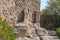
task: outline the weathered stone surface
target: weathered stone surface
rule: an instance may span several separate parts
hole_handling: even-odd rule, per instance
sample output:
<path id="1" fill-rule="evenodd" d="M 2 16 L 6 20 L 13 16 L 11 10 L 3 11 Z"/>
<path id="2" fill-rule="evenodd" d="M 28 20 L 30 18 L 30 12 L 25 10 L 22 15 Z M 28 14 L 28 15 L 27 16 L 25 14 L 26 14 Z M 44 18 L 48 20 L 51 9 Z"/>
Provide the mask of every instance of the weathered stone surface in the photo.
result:
<path id="1" fill-rule="evenodd" d="M 40 25 L 40 15 L 39 14 L 40 14 L 40 0 L 27 0 L 25 1 L 25 0 L 0 0 L 0 15 L 2 15 L 3 16 L 2 18 L 4 19 L 3 17 L 5 17 L 7 21 L 12 27 L 14 29 L 14 33 L 16 33 L 16 34 L 23 34 L 25 32 L 28 35 L 28 34 L 31 34 L 33 32 L 31 31 L 30 27 L 32 27 L 33 28 L 34 27 L 34 23 L 33 22 L 34 20 L 33 19 L 34 17 L 33 16 L 35 16 L 35 15 L 32 14 L 36 14 L 36 23 L 38 23 Z M 28 27 L 27 25 L 29 25 Z M 33 26 L 31 26 L 32 24 Z M 18 21 L 18 20 L 20 20 Z M 28 34 L 27 33 L 28 32 Z M 23 21 L 22 21 L 23 20 Z M 27 27 L 26 26 L 27 26 Z M 22 27 L 22 28 L 21 28 Z M 21 31 L 20 30 L 21 30 Z M 18 32 L 17 32 L 18 31 Z M 27 31 L 27 32 L 26 32 Z"/>
<path id="2" fill-rule="evenodd" d="M 54 36 L 42 36 L 40 37 L 44 40 L 60 40 L 58 37 Z"/>
<path id="3" fill-rule="evenodd" d="M 15 27 L 17 31 L 14 32 L 18 35 L 16 36 L 18 37 L 24 37 L 31 36 L 32 30 L 32 26 L 30 25 L 19 25 L 21 26 L 17 26 Z M 17 32 L 18 33 L 16 33 L 16 32 Z"/>
<path id="4" fill-rule="evenodd" d="M 47 30 L 49 35 L 52 36 L 56 36 L 56 32 L 52 30 Z"/>
<path id="5" fill-rule="evenodd" d="M 29 38 L 26 37 L 22 38 L 18 38 L 15 40 L 39 40 L 41 39 L 37 36 Z"/>
<path id="6" fill-rule="evenodd" d="M 19 37 L 21 38 L 17 38 L 16 40 L 29 40 L 29 39 L 25 37 L 23 38 Z"/>
<path id="7" fill-rule="evenodd" d="M 37 29 L 36 30 L 37 34 L 41 36 L 49 35 L 48 34 L 47 30 L 43 29 L 45 28 L 39 28 Z"/>

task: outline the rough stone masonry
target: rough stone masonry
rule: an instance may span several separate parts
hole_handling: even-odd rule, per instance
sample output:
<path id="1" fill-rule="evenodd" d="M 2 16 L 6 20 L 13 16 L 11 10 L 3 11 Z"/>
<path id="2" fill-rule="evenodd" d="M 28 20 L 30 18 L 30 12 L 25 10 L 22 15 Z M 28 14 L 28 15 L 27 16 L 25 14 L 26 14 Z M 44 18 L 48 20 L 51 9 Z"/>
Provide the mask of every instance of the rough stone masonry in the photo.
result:
<path id="1" fill-rule="evenodd" d="M 21 22 L 25 23 L 29 22 L 34 23 L 39 23 L 40 19 L 40 14 L 39 16 L 40 10 L 40 1 L 38 0 L 0 0 L 0 15 L 4 15 L 2 16 L 6 17 L 7 22 L 8 22 L 13 25 L 19 23 L 23 23 Z M 34 19 L 35 19 L 35 20 L 34 21 Z"/>
<path id="2" fill-rule="evenodd" d="M 53 36 L 51 36 L 49 35 L 47 30 L 43 28 L 40 27 L 40 0 L 0 0 L 0 15 L 4 18 L 5 17 L 7 21 L 12 27 L 14 31 L 14 32 L 17 36 L 16 40 L 53 40 L 58 39 L 59 40 L 57 37 Z M 53 34 L 54 36 L 54 32 L 52 32 Z"/>
<path id="3" fill-rule="evenodd" d="M 14 28 L 14 31 L 15 33 L 20 34 L 21 33 L 21 28 L 23 29 L 22 31 L 25 29 L 27 31 L 27 29 L 31 32 L 29 29 L 29 28 L 31 29 L 31 28 L 33 28 L 34 25 L 34 23 L 35 25 L 38 25 L 38 28 L 40 26 L 40 15 L 39 15 L 40 14 L 40 0 L 0 0 L 0 14 L 1 16 L 5 17 L 8 23 Z M 19 32 L 16 32 L 16 30 Z M 17 29 L 15 29 L 16 27 Z M 26 26 L 26 29 L 25 26 Z M 27 26 L 29 26 L 27 27 Z M 20 28 L 20 27 L 22 27 Z M 20 28 L 20 29 L 19 28 Z M 20 30 L 20 31 L 19 30 Z M 28 34 L 29 34 L 29 33 Z M 21 35 L 20 35 L 21 36 Z M 27 35 L 28 36 L 28 35 Z"/>

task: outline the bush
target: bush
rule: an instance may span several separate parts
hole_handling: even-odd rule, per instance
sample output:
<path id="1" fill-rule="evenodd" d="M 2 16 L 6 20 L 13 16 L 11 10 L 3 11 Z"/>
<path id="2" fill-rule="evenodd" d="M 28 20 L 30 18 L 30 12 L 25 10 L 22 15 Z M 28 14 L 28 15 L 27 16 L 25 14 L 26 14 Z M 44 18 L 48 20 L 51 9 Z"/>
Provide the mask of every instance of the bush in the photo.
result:
<path id="1" fill-rule="evenodd" d="M 10 27 L 6 21 L 5 19 L 3 22 L 1 16 L 0 18 L 0 40 L 15 40 L 15 36 L 11 27 L 11 25 Z"/>
<path id="2" fill-rule="evenodd" d="M 57 28 L 56 30 L 56 34 L 60 39 L 60 28 Z"/>
<path id="3" fill-rule="evenodd" d="M 56 20 L 56 29 L 55 27 L 56 31 L 56 35 L 60 38 L 60 16 L 58 16 L 58 18 Z"/>

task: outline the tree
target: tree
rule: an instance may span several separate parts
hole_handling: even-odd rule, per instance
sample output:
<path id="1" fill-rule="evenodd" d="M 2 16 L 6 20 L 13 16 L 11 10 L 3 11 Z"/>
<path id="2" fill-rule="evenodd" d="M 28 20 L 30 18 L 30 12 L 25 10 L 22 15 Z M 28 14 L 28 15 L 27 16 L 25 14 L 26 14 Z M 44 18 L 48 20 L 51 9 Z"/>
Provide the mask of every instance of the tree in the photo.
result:
<path id="1" fill-rule="evenodd" d="M 44 15 L 49 14 L 55 14 L 56 16 L 56 31 L 58 36 L 60 37 L 60 17 L 59 19 L 60 13 L 60 0 L 50 0 L 47 2 L 48 4 L 45 9 L 42 10 L 42 12 Z"/>
<path id="2" fill-rule="evenodd" d="M 45 9 L 42 10 L 42 12 L 44 15 L 47 14 L 55 14 L 56 16 L 56 22 L 57 24 L 55 25 L 59 27 L 60 25 L 59 26 L 60 22 L 59 19 L 60 21 L 59 17 L 60 13 L 60 0 L 50 0 L 47 2 L 48 4 Z"/>

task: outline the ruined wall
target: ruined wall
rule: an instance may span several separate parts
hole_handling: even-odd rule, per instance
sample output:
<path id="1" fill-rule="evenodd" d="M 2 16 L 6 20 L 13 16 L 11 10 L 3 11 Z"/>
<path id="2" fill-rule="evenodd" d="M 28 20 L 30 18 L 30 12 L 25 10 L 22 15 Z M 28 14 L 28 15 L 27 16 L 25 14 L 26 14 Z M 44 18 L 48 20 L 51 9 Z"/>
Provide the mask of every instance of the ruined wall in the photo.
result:
<path id="1" fill-rule="evenodd" d="M 29 34 L 30 35 L 32 31 L 30 31 L 30 29 L 32 29 L 33 27 L 40 27 L 40 0 L 0 0 L 0 15 L 1 15 L 6 18 L 7 21 L 11 26 L 14 26 L 12 27 L 14 29 L 14 33 L 18 34 L 19 37 L 19 34 L 22 35 L 22 33 L 24 33 L 25 30 L 28 31 L 28 32 L 26 32 L 27 36 Z M 21 29 L 24 29 L 24 30 L 22 30 L 21 32 L 20 31 Z M 34 18 L 35 20 L 33 20 Z M 26 27 L 26 29 L 24 27 Z M 28 33 L 30 31 L 30 33 Z M 34 24 L 33 21 L 34 21 Z M 21 28 L 21 27 L 23 27 Z M 15 30 L 15 29 L 17 29 Z M 27 30 L 27 29 L 29 29 Z M 32 27 L 32 28 L 31 27 Z M 20 29 L 19 29 L 20 28 Z M 17 31 L 16 31 L 17 30 Z M 29 30 L 29 31 L 28 30 Z M 22 32 L 23 31 L 23 32 Z M 17 33 L 16 32 L 17 32 Z M 28 34 L 27 34 L 28 33 Z"/>
<path id="2" fill-rule="evenodd" d="M 39 22 L 40 20 L 39 21 L 40 14 L 39 16 L 40 12 L 40 1 L 38 0 L 2 0 L 4 1 L 0 0 L 0 15 L 4 15 L 2 16 L 6 17 L 7 22 L 14 25 L 15 24 L 18 22 L 18 15 L 22 12 L 20 11 L 24 11 L 24 16 L 25 14 L 24 18 L 24 22 L 32 22 L 33 20 L 32 19 L 32 15 L 35 11 L 36 13 L 36 21 Z M 21 18 L 21 15 L 20 16 Z"/>
<path id="3" fill-rule="evenodd" d="M 12 23 L 13 21 L 16 22 L 17 18 L 17 11 L 15 10 L 18 10 L 14 7 L 16 7 L 14 0 L 2 0 L 4 1 L 0 0 L 0 15 L 2 15 L 6 18 L 7 22 Z"/>

